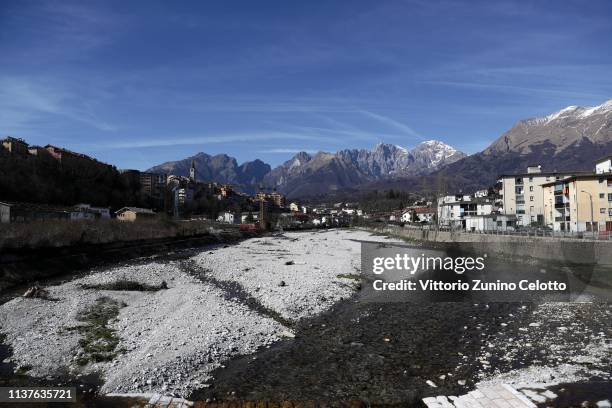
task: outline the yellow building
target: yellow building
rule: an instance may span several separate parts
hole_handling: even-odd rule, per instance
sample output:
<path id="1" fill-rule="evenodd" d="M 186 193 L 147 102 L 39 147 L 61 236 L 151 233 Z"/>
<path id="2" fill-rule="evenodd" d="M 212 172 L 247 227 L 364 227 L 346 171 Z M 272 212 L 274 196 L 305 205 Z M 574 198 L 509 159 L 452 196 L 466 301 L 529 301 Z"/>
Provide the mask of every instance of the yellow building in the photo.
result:
<path id="1" fill-rule="evenodd" d="M 542 184 L 564 179 L 571 176 L 573 173 L 557 172 L 542 172 L 541 166 L 529 166 L 526 173 L 508 174 L 503 174 L 498 177 L 498 186 L 500 198 L 498 206 L 502 214 L 511 215 L 516 215 L 517 223 L 518 226 L 528 226 L 536 223 L 540 225 L 544 223 L 545 203 L 542 199 L 543 195 Z"/>
<path id="2" fill-rule="evenodd" d="M 595 174 L 573 176 L 565 179 L 543 184 L 543 200 L 545 208 L 545 223 L 556 231 L 577 232 L 604 231 L 612 231 L 612 173 L 603 173 L 599 174 Z"/>
<path id="3" fill-rule="evenodd" d="M 145 219 L 149 219 L 155 217 L 156 213 L 149 209 L 134 207 L 124 207 L 117 211 L 116 212 L 116 216 L 119 221 L 124 221 L 133 222 L 137 220 Z"/>

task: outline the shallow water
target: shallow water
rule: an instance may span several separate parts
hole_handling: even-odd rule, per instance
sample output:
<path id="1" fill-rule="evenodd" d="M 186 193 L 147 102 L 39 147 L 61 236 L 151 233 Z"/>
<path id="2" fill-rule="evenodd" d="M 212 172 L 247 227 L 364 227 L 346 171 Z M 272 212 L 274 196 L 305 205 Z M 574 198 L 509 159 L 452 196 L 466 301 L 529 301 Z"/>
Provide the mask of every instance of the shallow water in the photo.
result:
<path id="1" fill-rule="evenodd" d="M 473 389 L 474 384 L 486 376 L 536 364 L 553 366 L 559 363 L 556 355 L 542 354 L 547 345 L 537 343 L 521 352 L 520 358 L 507 360 L 502 353 L 491 353 L 489 368 L 483 367 L 478 360 L 489 342 L 521 337 L 519 329 L 529 324 L 531 313 L 544 298 L 534 297 L 523 303 L 474 300 L 469 294 L 452 298 L 455 302 L 419 301 L 371 302 L 365 289 L 319 316 L 301 321 L 295 326 L 296 338 L 283 341 L 254 355 L 244 356 L 228 362 L 225 368 L 215 371 L 212 386 L 193 393 L 190 399 L 281 400 L 338 400 L 359 399 L 367 402 L 409 404 L 431 395 L 458 395 Z M 0 384 L 70 384 L 79 386 L 79 402 L 88 406 L 118 406 L 131 403 L 126 399 L 112 399 L 94 396 L 100 380 L 92 378 L 76 380 L 37 380 L 13 374 L 13 367 L 0 363 Z M 567 277 L 568 267 L 556 265 L 529 264 L 501 261 L 490 263 L 489 277 L 521 274 L 542 276 L 544 268 L 547 278 Z M 610 331 L 609 304 L 582 305 L 581 314 L 585 332 Z M 603 395 L 612 396 L 612 384 L 594 377 L 591 382 L 579 384 L 564 384 L 559 407 L 565 405 L 574 392 L 582 398 L 591 390 L 597 399 Z M 566 345 L 567 349 L 579 352 L 585 345 L 573 331 L 558 335 L 554 340 Z M 581 288 L 585 295 L 609 294 L 609 288 L 594 281 L 592 286 Z M 235 288 L 226 287 L 227 297 L 239 302 L 253 302 L 243 293 L 236 293 Z M 187 258 L 191 252 L 187 251 L 164 256 L 174 260 Z M 592 275 L 592 270 L 581 268 L 580 273 L 587 282 Z M 46 283 L 56 284 L 76 276 L 65 276 Z M 0 357 L 5 358 L 11 350 L 3 346 L 0 350 Z M 433 381 L 437 388 L 426 385 L 428 380 Z M 143 262 L 151 260 L 147 258 L 136 262 Z M 19 294 L 20 289 L 8 297 Z"/>

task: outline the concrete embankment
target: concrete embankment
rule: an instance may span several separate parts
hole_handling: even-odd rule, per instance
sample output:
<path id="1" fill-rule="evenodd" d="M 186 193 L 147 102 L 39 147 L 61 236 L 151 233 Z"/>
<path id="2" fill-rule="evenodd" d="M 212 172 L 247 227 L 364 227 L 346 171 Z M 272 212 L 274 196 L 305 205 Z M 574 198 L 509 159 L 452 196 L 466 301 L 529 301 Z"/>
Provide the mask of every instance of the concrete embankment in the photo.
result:
<path id="1" fill-rule="evenodd" d="M 232 243 L 245 238 L 254 237 L 255 233 L 233 229 L 225 231 L 217 231 L 185 237 L 172 237 L 94 244 L 85 244 L 60 247 L 9 249 L 4 249 L 0 254 L 0 292 L 12 287 L 58 276 L 62 276 L 82 269 L 92 267 L 110 262 L 116 262 L 146 256 L 150 256 L 167 253 L 174 250 L 215 244 Z"/>
<path id="2" fill-rule="evenodd" d="M 411 239 L 438 244 L 446 248 L 455 248 L 463 251 L 477 253 L 496 253 L 517 260 L 528 258 L 537 260 L 573 264 L 596 265 L 606 267 L 612 267 L 612 241 L 598 241 L 562 238 L 480 234 L 457 232 L 415 229 L 389 225 L 384 227 L 374 228 L 368 228 L 368 230 L 405 239 Z"/>

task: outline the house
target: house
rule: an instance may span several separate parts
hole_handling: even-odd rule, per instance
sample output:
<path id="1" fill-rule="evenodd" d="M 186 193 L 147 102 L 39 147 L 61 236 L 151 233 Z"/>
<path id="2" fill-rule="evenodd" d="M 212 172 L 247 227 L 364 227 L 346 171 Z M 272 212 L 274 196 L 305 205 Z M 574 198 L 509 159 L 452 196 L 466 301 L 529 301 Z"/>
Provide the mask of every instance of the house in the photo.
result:
<path id="1" fill-rule="evenodd" d="M 418 207 L 420 208 L 415 208 L 416 220 L 413 220 L 413 222 L 430 223 L 433 221 L 436 213 L 436 210 L 432 208 L 426 207 Z"/>
<path id="2" fill-rule="evenodd" d="M 466 229 L 465 217 L 479 215 L 489 215 L 496 211 L 495 204 L 493 200 L 487 197 L 476 198 L 469 195 L 459 195 L 455 196 L 448 196 L 442 197 L 438 200 L 439 202 L 437 214 L 438 218 L 438 222 L 440 226 Z"/>
<path id="3" fill-rule="evenodd" d="M 0 202 L 0 223 L 10 223 L 10 213 L 11 205 L 8 203 Z"/>
<path id="4" fill-rule="evenodd" d="M 596 164 L 595 173 L 598 174 L 612 173 L 612 155 L 611 155 L 604 157 L 596 161 Z"/>
<path id="5" fill-rule="evenodd" d="M 412 210 L 407 210 L 403 212 L 401 218 L 401 222 L 407 223 L 408 222 L 412 222 Z"/>
<path id="6" fill-rule="evenodd" d="M 34 145 L 28 147 L 28 151 L 30 155 L 39 157 L 40 158 L 51 158 L 51 156 L 47 150 L 41 146 Z"/>
<path id="7" fill-rule="evenodd" d="M 222 185 L 219 190 L 222 197 L 225 198 L 232 196 L 234 191 L 233 192 L 233 188 L 231 185 L 225 184 L 227 185 Z"/>
<path id="8" fill-rule="evenodd" d="M 300 210 L 299 204 L 295 202 L 291 202 L 289 205 L 289 207 L 290 211 L 295 212 L 299 212 Z"/>
<path id="9" fill-rule="evenodd" d="M 240 223 L 238 222 L 242 219 L 241 218 L 236 216 L 234 213 L 230 212 L 224 212 L 218 216 L 217 221 L 229 224 Z"/>
<path id="10" fill-rule="evenodd" d="M 417 207 L 413 208 L 409 208 L 402 213 L 401 220 L 403 222 L 427 223 L 431 223 L 434 219 L 436 213 L 436 209 L 427 207 Z"/>
<path id="11" fill-rule="evenodd" d="M 241 215 L 241 223 L 244 223 L 255 222 L 258 220 L 259 216 L 260 215 L 256 212 L 243 212 Z M 250 221 L 248 220 L 249 216 L 253 219 Z"/>
<path id="12" fill-rule="evenodd" d="M 137 220 L 148 219 L 155 217 L 156 213 L 150 209 L 141 208 L 135 207 L 124 207 L 119 210 L 115 212 L 116 216 L 118 220 L 123 221 L 133 222 Z"/>
<path id="13" fill-rule="evenodd" d="M 23 139 L 11 137 L 10 136 L 0 141 L 4 149 L 13 154 L 24 155 L 28 155 L 29 153 L 28 149 L 28 145 Z"/>
<path id="14" fill-rule="evenodd" d="M 0 203 L 0 217 L 3 222 L 18 223 L 38 221 L 59 220 L 73 220 L 78 219 L 82 211 L 73 207 L 68 207 L 34 203 L 14 202 L 6 203 Z"/>
<path id="15" fill-rule="evenodd" d="M 90 217 L 84 217 L 82 218 L 101 219 L 110 219 L 111 217 L 109 208 L 101 207 L 94 207 L 89 204 L 76 204 L 75 209 L 80 211 L 86 213 L 93 215 Z"/>
<path id="16" fill-rule="evenodd" d="M 498 176 L 498 186 L 500 197 L 499 203 L 500 207 L 500 212 L 506 214 L 513 214 L 517 216 L 517 223 L 521 226 L 528 226 L 533 223 L 544 224 L 545 205 L 542 186 L 543 184 L 565 179 L 573 175 L 581 174 L 574 172 L 542 172 L 541 166 L 529 166 L 526 173 L 508 174 Z"/>

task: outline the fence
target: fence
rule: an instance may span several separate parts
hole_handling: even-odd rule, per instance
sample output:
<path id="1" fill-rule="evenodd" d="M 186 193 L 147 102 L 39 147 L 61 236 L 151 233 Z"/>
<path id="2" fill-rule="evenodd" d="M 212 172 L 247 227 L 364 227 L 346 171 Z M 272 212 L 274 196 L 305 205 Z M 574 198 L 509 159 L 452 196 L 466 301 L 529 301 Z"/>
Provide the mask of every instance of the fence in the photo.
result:
<path id="1" fill-rule="evenodd" d="M 453 233 L 461 233 L 487 235 L 508 236 L 539 237 L 544 237 L 564 239 L 574 239 L 595 240 L 612 241 L 612 231 L 577 232 L 567 231 L 555 231 L 548 229 L 536 229 L 534 228 L 518 230 L 477 230 L 473 231 L 460 228 L 444 227 L 439 228 L 435 225 L 417 225 L 405 224 L 403 228 L 421 230 L 434 230 L 445 231 Z"/>

